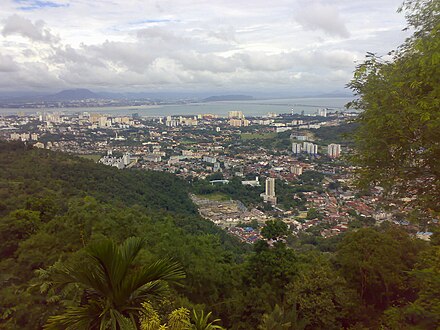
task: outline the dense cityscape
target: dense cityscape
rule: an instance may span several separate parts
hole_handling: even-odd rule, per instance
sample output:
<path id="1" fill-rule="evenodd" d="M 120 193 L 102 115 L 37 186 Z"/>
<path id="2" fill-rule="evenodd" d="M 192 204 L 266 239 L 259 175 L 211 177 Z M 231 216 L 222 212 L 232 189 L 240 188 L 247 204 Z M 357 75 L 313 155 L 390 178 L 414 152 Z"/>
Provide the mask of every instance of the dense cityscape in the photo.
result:
<path id="1" fill-rule="evenodd" d="M 349 138 L 341 136 L 341 130 L 352 126 L 358 112 L 343 112 L 322 108 L 308 114 L 281 114 L 269 113 L 265 116 L 246 118 L 241 110 L 231 110 L 225 117 L 209 114 L 190 116 L 143 117 L 136 114 L 129 116 L 117 116 L 99 113 L 85 112 L 70 114 L 50 111 L 1 117 L 1 137 L 7 140 L 18 140 L 31 144 L 35 147 L 75 154 L 121 170 L 131 168 L 172 173 L 191 182 L 194 188 L 192 199 L 199 208 L 200 214 L 244 241 L 252 243 L 261 238 L 260 229 L 268 219 L 281 219 L 287 224 L 294 235 L 305 234 L 331 237 L 356 227 L 368 225 L 374 226 L 386 221 L 405 227 L 419 238 L 428 240 L 432 233 L 426 230 L 429 220 L 424 227 L 409 223 L 402 215 L 411 210 L 411 197 L 392 207 L 382 208 L 382 189 L 378 187 L 366 192 L 357 191 L 353 181 L 353 167 L 349 161 L 352 145 Z"/>

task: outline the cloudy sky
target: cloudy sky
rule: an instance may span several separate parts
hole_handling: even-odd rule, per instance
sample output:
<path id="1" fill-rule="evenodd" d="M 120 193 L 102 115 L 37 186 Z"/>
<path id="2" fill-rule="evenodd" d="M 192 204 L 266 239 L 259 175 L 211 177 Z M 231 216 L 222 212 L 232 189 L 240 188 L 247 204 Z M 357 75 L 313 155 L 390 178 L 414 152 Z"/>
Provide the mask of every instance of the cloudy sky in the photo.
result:
<path id="1" fill-rule="evenodd" d="M 395 13 L 402 0 L 126 0 L 0 0 L 0 91 L 56 91 L 68 88 L 89 88 L 95 91 L 107 91 L 252 92 L 275 92 L 295 94 L 341 92 L 351 77 L 356 63 L 362 60 L 367 51 L 385 54 L 402 43 L 408 32 L 402 32 L 405 22 L 403 15 Z"/>

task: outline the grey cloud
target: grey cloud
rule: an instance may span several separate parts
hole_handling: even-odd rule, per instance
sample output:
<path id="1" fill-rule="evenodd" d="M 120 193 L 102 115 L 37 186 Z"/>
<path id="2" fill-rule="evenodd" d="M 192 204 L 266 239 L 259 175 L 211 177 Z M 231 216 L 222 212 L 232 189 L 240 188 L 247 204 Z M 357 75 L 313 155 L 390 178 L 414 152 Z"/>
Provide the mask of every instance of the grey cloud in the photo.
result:
<path id="1" fill-rule="evenodd" d="M 208 32 L 207 36 L 212 37 L 225 42 L 237 42 L 236 38 L 236 34 L 235 29 L 231 26 L 227 26 L 229 27 L 224 27 L 216 30 L 214 31 L 208 31 Z"/>
<path id="2" fill-rule="evenodd" d="M 51 43 L 58 42 L 59 38 L 53 35 L 48 28 L 45 27 L 45 21 L 39 20 L 34 23 L 30 20 L 16 14 L 14 14 L 6 19 L 2 31 L 2 35 L 6 37 L 12 35 L 20 35 L 34 41 L 46 43 Z"/>
<path id="3" fill-rule="evenodd" d="M 190 40 L 187 38 L 178 35 L 166 29 L 159 27 L 152 27 L 138 30 L 136 34 L 139 39 L 159 42 L 165 44 L 170 44 L 168 43 L 177 44 L 188 43 Z"/>
<path id="4" fill-rule="evenodd" d="M 11 72 L 0 72 L 0 87 L 7 89 L 18 88 L 22 88 L 24 87 L 34 89 L 44 89 L 57 87 L 59 88 L 65 86 L 64 82 L 60 80 L 58 76 L 53 72 L 49 68 L 45 63 L 39 62 L 26 62 L 20 64 L 18 69 Z"/>
<path id="5" fill-rule="evenodd" d="M 302 7 L 297 10 L 294 15 L 294 19 L 307 30 L 320 30 L 329 35 L 338 36 L 346 38 L 350 36 L 350 34 L 339 14 L 337 8 L 331 5 L 318 3 L 317 1 Z"/>
<path id="6" fill-rule="evenodd" d="M 56 64 L 77 63 L 86 63 L 94 66 L 103 67 L 105 66 L 100 57 L 98 56 L 92 56 L 92 54 L 81 53 L 81 50 L 76 49 L 69 45 L 62 47 L 54 47 L 54 52 L 48 59 L 52 62 Z"/>
<path id="7" fill-rule="evenodd" d="M 83 52 L 92 58 L 98 58 L 103 62 L 111 63 L 114 65 L 124 67 L 129 70 L 140 73 L 145 72 L 145 67 L 152 63 L 158 54 L 156 54 L 149 50 L 149 45 L 142 42 L 138 43 L 130 42 L 121 42 L 107 41 L 102 44 L 84 47 Z"/>
<path id="8" fill-rule="evenodd" d="M 0 53 L 0 72 L 14 72 L 18 70 L 19 68 L 18 66 L 11 56 L 5 55 L 4 55 Z"/>

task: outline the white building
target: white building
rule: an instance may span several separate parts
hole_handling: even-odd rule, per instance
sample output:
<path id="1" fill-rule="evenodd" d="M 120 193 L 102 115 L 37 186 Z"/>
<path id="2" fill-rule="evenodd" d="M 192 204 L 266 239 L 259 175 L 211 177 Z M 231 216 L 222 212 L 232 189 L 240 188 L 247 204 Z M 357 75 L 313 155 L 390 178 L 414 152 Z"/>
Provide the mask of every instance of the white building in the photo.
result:
<path id="1" fill-rule="evenodd" d="M 318 109 L 317 114 L 318 116 L 327 117 L 327 109 L 325 108 L 321 109 Z"/>
<path id="2" fill-rule="evenodd" d="M 270 177 L 266 178 L 265 191 L 265 193 L 263 193 L 259 196 L 263 197 L 263 198 L 265 202 L 268 202 L 274 205 L 277 203 L 277 199 L 275 195 L 275 178 L 268 178 Z"/>
<path id="3" fill-rule="evenodd" d="M 175 119 L 171 119 L 173 118 L 170 116 L 168 116 L 166 121 L 165 124 L 168 127 L 175 127 L 179 126 L 180 121 Z"/>
<path id="4" fill-rule="evenodd" d="M 110 127 L 112 126 L 112 122 L 110 118 L 109 120 L 106 116 L 102 116 L 104 117 L 99 117 L 99 119 L 98 124 L 100 128 Z"/>
<path id="5" fill-rule="evenodd" d="M 242 111 L 229 111 L 228 113 L 228 117 L 229 119 L 233 118 L 244 119 L 245 117 Z"/>
<path id="6" fill-rule="evenodd" d="M 249 120 L 243 119 L 236 119 L 233 118 L 229 119 L 229 125 L 236 127 L 249 126 Z"/>
<path id="7" fill-rule="evenodd" d="M 256 177 L 255 180 L 244 181 L 240 182 L 244 185 L 255 186 L 260 186 L 259 179 L 260 178 Z"/>
<path id="8" fill-rule="evenodd" d="M 31 137 L 31 134 L 29 133 L 11 133 L 10 138 L 12 140 L 29 141 Z"/>
<path id="9" fill-rule="evenodd" d="M 130 156 L 130 154 L 128 153 L 124 153 L 123 158 L 122 156 L 123 162 L 123 163 L 125 166 L 129 165 L 131 161 Z"/>
<path id="10" fill-rule="evenodd" d="M 329 144 L 327 150 L 328 156 L 332 158 L 338 158 L 340 156 L 341 152 L 341 146 L 338 144 Z"/>
<path id="11" fill-rule="evenodd" d="M 150 154 L 148 154 L 144 156 L 143 159 L 148 162 L 161 162 L 162 158 L 160 155 Z"/>
<path id="12" fill-rule="evenodd" d="M 303 135 L 295 135 L 291 137 L 300 141 L 305 141 L 307 140 L 307 136 Z"/>
<path id="13" fill-rule="evenodd" d="M 112 157 L 112 156 L 107 155 L 103 157 L 98 161 L 101 163 L 108 166 L 113 166 L 119 168 L 117 169 L 122 169 L 125 167 L 124 163 L 123 158 Z"/>
<path id="14" fill-rule="evenodd" d="M 313 155 L 317 155 L 318 153 L 318 147 L 317 145 L 310 142 L 304 142 L 303 145 L 303 151 L 307 153 L 308 154 Z"/>
<path id="15" fill-rule="evenodd" d="M 202 161 L 208 163 L 215 164 L 217 161 L 216 157 L 212 157 L 212 156 L 205 155 L 204 157 L 203 155 Z"/>
<path id="16" fill-rule="evenodd" d="M 215 162 L 213 167 L 213 171 L 216 172 L 220 172 L 222 171 L 221 166 L 219 162 Z"/>
<path id="17" fill-rule="evenodd" d="M 302 145 L 299 143 L 292 143 L 292 152 L 295 154 L 300 154 L 302 150 Z"/>
<path id="18" fill-rule="evenodd" d="M 303 168 L 299 165 L 292 165 L 290 169 L 292 174 L 298 175 L 298 176 L 302 174 L 303 172 Z"/>

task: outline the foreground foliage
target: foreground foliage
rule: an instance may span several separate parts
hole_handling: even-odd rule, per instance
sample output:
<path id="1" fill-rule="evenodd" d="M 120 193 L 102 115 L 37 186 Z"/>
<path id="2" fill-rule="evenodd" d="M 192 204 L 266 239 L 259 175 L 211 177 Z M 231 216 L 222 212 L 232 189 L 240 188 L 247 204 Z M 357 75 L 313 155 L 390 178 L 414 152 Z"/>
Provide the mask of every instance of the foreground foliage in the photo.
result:
<path id="1" fill-rule="evenodd" d="M 356 160 L 362 166 L 361 177 L 362 184 L 381 184 L 387 192 L 398 197 L 414 197 L 414 203 L 423 210 L 440 212 L 440 121 L 440 2 L 436 0 L 406 0 L 400 10 L 405 11 L 409 29 L 414 29 L 414 34 L 392 54 L 392 60 L 383 60 L 379 55 L 369 54 L 366 61 L 357 67 L 354 78 L 348 85 L 359 98 L 353 102 L 354 107 L 363 110 L 358 121 L 359 127 L 355 135 L 358 153 Z"/>
<path id="2" fill-rule="evenodd" d="M 108 240 L 99 241 L 87 247 L 85 257 L 79 262 L 53 269 L 49 276 L 53 281 L 49 284 L 58 288 L 73 284 L 81 288 L 84 292 L 80 306 L 69 306 L 63 314 L 50 317 L 45 329 L 86 329 L 101 328 L 121 329 L 128 322 L 135 326 L 142 303 L 150 299 L 163 297 L 168 283 L 184 278 L 184 272 L 177 263 L 165 260 L 160 260 L 150 265 L 133 270 L 132 268 L 134 260 L 145 243 L 141 238 L 129 238 L 120 247 Z"/>

